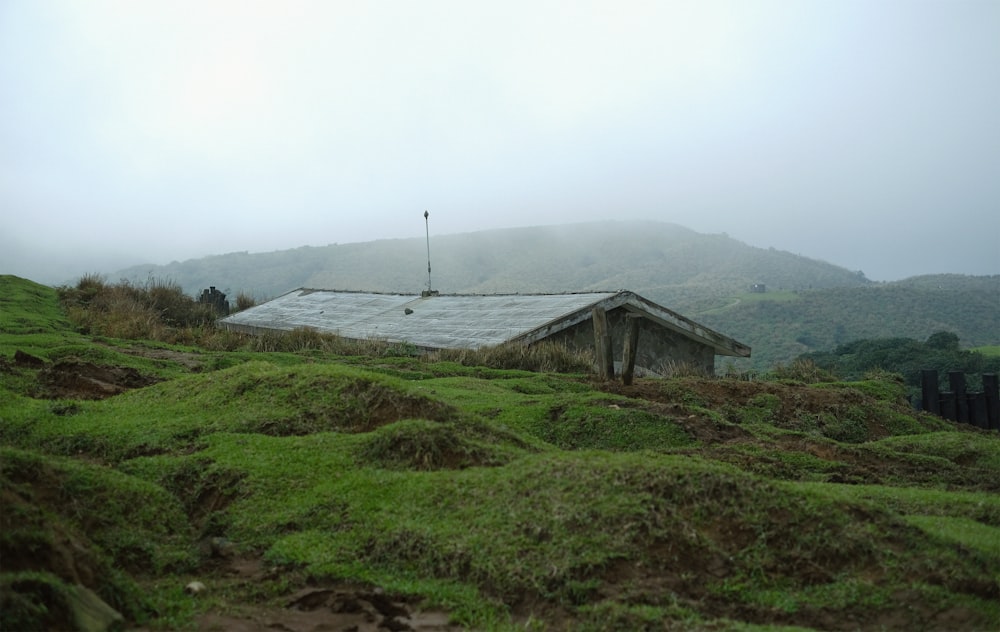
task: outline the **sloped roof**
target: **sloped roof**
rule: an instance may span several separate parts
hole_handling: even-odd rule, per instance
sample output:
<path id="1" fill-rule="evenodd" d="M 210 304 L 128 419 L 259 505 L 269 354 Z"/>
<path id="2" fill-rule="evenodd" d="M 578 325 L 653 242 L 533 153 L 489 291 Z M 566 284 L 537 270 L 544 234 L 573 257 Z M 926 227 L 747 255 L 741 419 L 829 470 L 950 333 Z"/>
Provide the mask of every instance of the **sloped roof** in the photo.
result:
<path id="1" fill-rule="evenodd" d="M 715 348 L 716 353 L 722 355 L 749 356 L 749 348 L 628 291 L 554 294 L 498 295 L 438 295 L 428 296 L 351 292 L 300 288 L 265 303 L 234 314 L 219 321 L 221 326 L 242 331 L 285 330 L 306 327 L 352 339 L 378 339 L 393 342 L 407 342 L 423 348 L 475 348 L 513 341 L 534 342 L 590 318 L 592 308 L 598 306 L 610 309 L 621 306 L 652 319 L 662 325 Z"/>

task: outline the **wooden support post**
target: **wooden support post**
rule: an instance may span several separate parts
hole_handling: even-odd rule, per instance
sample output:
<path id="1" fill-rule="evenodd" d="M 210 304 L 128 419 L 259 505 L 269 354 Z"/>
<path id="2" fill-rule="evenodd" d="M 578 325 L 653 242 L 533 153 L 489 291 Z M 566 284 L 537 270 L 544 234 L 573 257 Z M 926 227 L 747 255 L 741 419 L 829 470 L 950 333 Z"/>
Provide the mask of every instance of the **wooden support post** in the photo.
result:
<path id="1" fill-rule="evenodd" d="M 594 328 L 595 352 L 599 380 L 609 380 L 614 378 L 614 358 L 612 350 L 611 340 L 606 311 L 603 307 L 593 307 L 592 312 L 592 317 Z"/>
<path id="2" fill-rule="evenodd" d="M 938 374 L 936 370 L 921 370 L 921 409 L 927 412 L 937 415 L 941 415 L 940 395 L 939 391 Z"/>
<path id="3" fill-rule="evenodd" d="M 983 389 L 986 401 L 988 428 L 995 430 L 1000 430 L 1000 382 L 997 374 L 982 374 Z"/>
<path id="4" fill-rule="evenodd" d="M 962 371 L 949 371 L 949 382 L 951 390 L 954 394 L 955 408 L 955 412 L 954 421 L 965 423 L 969 423 L 969 409 L 966 391 L 965 373 Z"/>
<path id="5" fill-rule="evenodd" d="M 624 385 L 629 385 L 633 384 L 634 369 L 638 348 L 639 326 L 639 321 L 643 316 L 629 313 L 626 317 L 626 331 L 623 349 L 622 372 L 622 381 Z"/>
<path id="6" fill-rule="evenodd" d="M 955 395 L 952 391 L 942 391 L 940 394 L 940 411 L 939 416 L 946 419 L 954 421 L 957 419 Z"/>
<path id="7" fill-rule="evenodd" d="M 989 429 L 988 413 L 986 395 L 985 391 L 977 393 L 968 393 L 969 418 L 969 422 L 977 427 L 985 429 Z"/>

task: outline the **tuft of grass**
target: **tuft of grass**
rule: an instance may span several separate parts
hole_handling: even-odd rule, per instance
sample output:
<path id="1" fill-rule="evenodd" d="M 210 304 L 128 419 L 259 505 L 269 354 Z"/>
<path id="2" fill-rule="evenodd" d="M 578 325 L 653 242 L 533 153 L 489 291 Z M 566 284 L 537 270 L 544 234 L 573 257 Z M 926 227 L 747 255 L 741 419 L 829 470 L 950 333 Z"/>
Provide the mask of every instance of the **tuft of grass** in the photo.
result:
<path id="1" fill-rule="evenodd" d="M 667 378 L 682 378 L 686 377 L 699 378 L 707 377 L 708 373 L 704 367 L 699 365 L 687 362 L 681 362 L 668 359 L 655 367 L 655 373 L 660 376 Z"/>
<path id="2" fill-rule="evenodd" d="M 807 384 L 811 384 L 835 382 L 837 378 L 834 374 L 829 371 L 822 369 L 811 360 L 799 358 L 786 365 L 782 364 L 778 364 L 771 369 L 771 374 L 775 379 L 792 381 Z"/>
<path id="3" fill-rule="evenodd" d="M 548 341 L 544 341 L 528 345 L 517 343 L 508 343 L 471 350 L 465 349 L 445 349 L 432 352 L 425 357 L 428 362 L 453 362 L 466 366 L 479 366 L 497 369 L 511 369 L 547 373 L 592 373 L 594 364 L 593 354 L 585 351 L 572 351 L 564 345 Z"/>
<path id="4" fill-rule="evenodd" d="M 234 304 L 234 311 L 237 312 L 244 311 L 257 305 L 257 300 L 252 296 L 242 291 L 237 293 Z"/>
<path id="5" fill-rule="evenodd" d="M 497 439 L 513 439 L 482 424 L 465 424 L 445 423 L 423 420 L 404 420 L 379 429 L 366 438 L 358 453 L 360 466 L 376 465 L 389 469 L 406 469 L 418 471 L 428 471 L 448 469 L 464 469 L 470 467 L 505 465 L 519 453 L 502 445 Z"/>

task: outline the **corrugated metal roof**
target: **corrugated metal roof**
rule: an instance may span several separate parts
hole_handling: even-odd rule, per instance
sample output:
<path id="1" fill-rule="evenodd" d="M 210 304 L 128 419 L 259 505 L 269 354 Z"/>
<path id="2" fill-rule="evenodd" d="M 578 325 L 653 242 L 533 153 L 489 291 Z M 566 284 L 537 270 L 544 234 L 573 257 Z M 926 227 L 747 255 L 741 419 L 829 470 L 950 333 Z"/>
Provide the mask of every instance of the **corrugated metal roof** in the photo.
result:
<path id="1" fill-rule="evenodd" d="M 609 310 L 620 307 L 644 316 L 664 327 L 712 347 L 719 355 L 750 356 L 750 348 L 629 291 L 551 294 L 499 295 L 444 295 L 422 296 L 305 289 L 297 289 L 280 297 L 220 320 L 220 326 L 243 331 L 284 330 L 306 327 L 356 340 L 376 339 L 391 342 L 405 342 L 426 348 L 472 349 L 517 340 L 533 342 L 590 318 L 592 307 L 599 306 Z"/>
<path id="2" fill-rule="evenodd" d="M 221 320 L 220 324 L 238 329 L 292 330 L 298 327 L 307 327 L 353 339 L 378 339 L 393 342 L 408 342 L 420 347 L 437 348 L 475 348 L 503 343 L 580 310 L 588 310 L 592 305 L 615 296 L 615 292 L 539 295 L 440 295 L 430 296 L 383 294 L 300 289 Z"/>

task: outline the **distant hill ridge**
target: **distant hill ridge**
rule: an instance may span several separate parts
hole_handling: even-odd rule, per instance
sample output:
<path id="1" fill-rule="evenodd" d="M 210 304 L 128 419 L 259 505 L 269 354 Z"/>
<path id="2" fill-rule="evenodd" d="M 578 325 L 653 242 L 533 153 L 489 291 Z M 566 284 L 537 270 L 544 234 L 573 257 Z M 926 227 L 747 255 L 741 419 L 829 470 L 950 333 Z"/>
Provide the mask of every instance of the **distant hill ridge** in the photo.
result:
<path id="1" fill-rule="evenodd" d="M 669 294 L 686 286 L 710 286 L 722 294 L 740 293 L 756 282 L 783 289 L 797 289 L 862 286 L 871 283 L 857 272 L 783 251 L 753 247 L 724 235 L 702 234 L 672 223 L 627 221 L 507 229 L 431 236 L 432 282 L 436 290 L 457 293 L 558 292 L 629 288 L 640 293 Z M 150 276 L 171 279 L 192 294 L 212 285 L 234 292 L 245 291 L 260 298 L 273 297 L 301 286 L 331 289 L 390 292 L 418 292 L 427 286 L 426 242 L 422 237 L 311 247 L 263 253 L 229 253 L 160 266 L 140 265 L 117 272 L 118 277 L 142 281 Z"/>
<path id="2" fill-rule="evenodd" d="M 431 236 L 432 288 L 447 293 L 518 293 L 604 291 L 627 288 L 753 347 L 750 366 L 765 369 L 808 352 L 823 350 L 860 338 L 907 337 L 923 340 L 942 329 L 957 334 L 963 347 L 1000 344 L 1000 276 L 926 275 L 891 283 L 874 283 L 858 272 L 785 251 L 753 247 L 722 234 L 701 234 L 673 223 L 614 221 L 570 225 L 531 227 Z M 241 291 L 263 301 L 299 287 L 380 292 L 418 293 L 427 287 L 427 251 L 424 237 L 300 248 L 264 253 L 232 253 L 158 266 L 134 266 L 112 276 L 142 282 L 151 277 L 179 283 L 191 296 L 214 285 L 232 296 Z M 750 293 L 753 284 L 763 284 L 766 293 Z"/>

